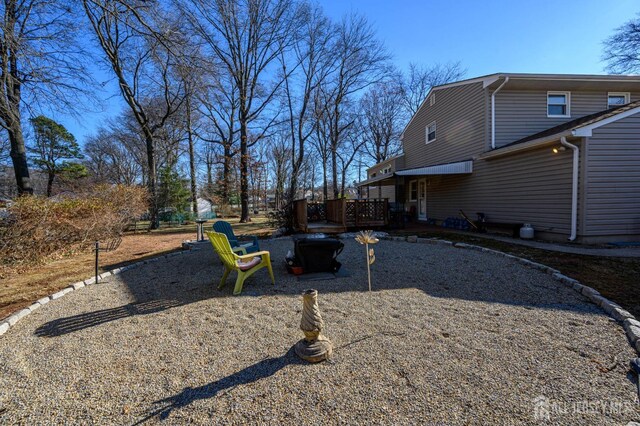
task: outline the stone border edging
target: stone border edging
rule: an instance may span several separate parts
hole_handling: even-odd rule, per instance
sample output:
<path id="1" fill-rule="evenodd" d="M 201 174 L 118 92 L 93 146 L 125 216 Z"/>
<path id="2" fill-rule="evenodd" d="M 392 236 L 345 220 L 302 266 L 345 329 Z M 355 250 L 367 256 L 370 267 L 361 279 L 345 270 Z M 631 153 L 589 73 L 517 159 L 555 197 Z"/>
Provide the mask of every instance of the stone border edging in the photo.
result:
<path id="1" fill-rule="evenodd" d="M 28 307 L 9 315 L 9 316 L 0 320 L 0 337 L 4 334 L 20 320 L 49 302 L 60 298 L 67 294 L 87 286 L 96 284 L 95 276 L 76 282 L 49 296 L 39 299 Z M 112 275 L 117 275 L 134 268 L 150 263 L 156 262 L 164 258 L 169 258 L 186 253 L 192 250 L 199 250 L 193 246 L 198 242 L 192 241 L 185 241 L 182 245 L 182 250 L 141 260 L 122 267 L 107 271 L 98 276 L 98 281 Z"/>
<path id="2" fill-rule="evenodd" d="M 640 353 L 640 322 L 629 312 L 614 302 L 609 300 L 601 295 L 597 290 L 583 284 L 578 281 L 563 274 L 558 270 L 542 264 L 520 257 L 508 254 L 500 251 L 465 243 L 455 243 L 450 241 L 433 238 L 420 238 L 414 235 L 405 237 L 396 236 L 378 237 L 382 240 L 399 241 L 404 241 L 412 243 L 418 243 L 450 246 L 488 253 L 511 259 L 531 268 L 536 269 L 551 275 L 551 277 L 584 296 L 591 302 L 602 309 L 605 313 L 621 324 L 632 346 L 639 355 Z"/>

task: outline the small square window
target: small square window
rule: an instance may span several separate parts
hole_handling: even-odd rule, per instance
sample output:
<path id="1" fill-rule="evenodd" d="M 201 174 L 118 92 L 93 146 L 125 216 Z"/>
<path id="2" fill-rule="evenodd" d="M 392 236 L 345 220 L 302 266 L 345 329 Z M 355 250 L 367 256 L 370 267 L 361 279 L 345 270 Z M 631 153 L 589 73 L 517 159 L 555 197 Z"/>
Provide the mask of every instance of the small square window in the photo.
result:
<path id="1" fill-rule="evenodd" d="M 570 117 L 570 92 L 548 92 L 547 99 L 547 117 Z"/>
<path id="2" fill-rule="evenodd" d="M 630 102 L 630 96 L 629 92 L 608 92 L 608 108 L 614 108 L 619 106 L 624 105 Z"/>
<path id="3" fill-rule="evenodd" d="M 417 199 L 417 181 L 412 181 L 409 183 L 410 193 L 410 201 L 416 201 Z"/>
<path id="4" fill-rule="evenodd" d="M 427 126 L 426 131 L 426 143 L 429 143 L 435 141 L 436 137 L 436 123 L 434 122 Z"/>

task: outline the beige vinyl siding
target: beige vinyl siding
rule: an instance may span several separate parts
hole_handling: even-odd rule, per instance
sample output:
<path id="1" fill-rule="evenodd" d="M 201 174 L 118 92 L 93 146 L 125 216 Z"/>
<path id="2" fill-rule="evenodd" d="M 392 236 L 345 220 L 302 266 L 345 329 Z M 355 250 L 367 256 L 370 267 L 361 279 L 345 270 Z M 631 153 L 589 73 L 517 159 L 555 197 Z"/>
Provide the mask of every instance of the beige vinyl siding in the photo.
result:
<path id="1" fill-rule="evenodd" d="M 405 168 L 414 168 L 463 160 L 468 159 L 484 150 L 485 120 L 485 91 L 481 82 L 471 84 L 441 89 L 434 92 L 438 95 L 433 106 L 426 104 L 418 111 L 405 131 L 403 140 Z M 436 140 L 426 145 L 426 127 L 435 121 L 437 126 Z"/>
<path id="2" fill-rule="evenodd" d="M 636 114 L 593 130 L 593 136 L 587 141 L 586 207 L 585 226 L 587 236 L 618 235 L 625 236 L 640 235 L 640 114 Z"/>
<path id="3" fill-rule="evenodd" d="M 531 223 L 536 231 L 557 234 L 563 236 L 570 234 L 571 205 L 572 154 L 567 150 L 555 156 L 548 147 L 515 155 L 489 160 L 474 160 L 474 172 L 469 175 L 444 175 L 427 177 L 427 217 L 443 220 L 451 216 L 457 216 L 460 209 L 475 220 L 476 212 L 485 212 L 489 221 L 498 222 Z"/>
<path id="4" fill-rule="evenodd" d="M 534 91 L 512 91 L 503 89 L 496 94 L 496 147 L 500 147 L 520 139 L 542 131 L 571 120 L 607 109 L 608 97 L 608 91 L 570 91 L 570 118 L 553 118 L 547 117 L 547 91 L 538 90 Z M 631 102 L 640 99 L 640 92 L 631 92 Z"/>
<path id="5" fill-rule="evenodd" d="M 395 186 L 384 185 L 386 186 L 370 187 L 369 186 L 368 197 L 366 197 L 366 192 L 364 198 L 374 199 L 383 198 L 387 198 L 389 202 L 395 202 Z"/>

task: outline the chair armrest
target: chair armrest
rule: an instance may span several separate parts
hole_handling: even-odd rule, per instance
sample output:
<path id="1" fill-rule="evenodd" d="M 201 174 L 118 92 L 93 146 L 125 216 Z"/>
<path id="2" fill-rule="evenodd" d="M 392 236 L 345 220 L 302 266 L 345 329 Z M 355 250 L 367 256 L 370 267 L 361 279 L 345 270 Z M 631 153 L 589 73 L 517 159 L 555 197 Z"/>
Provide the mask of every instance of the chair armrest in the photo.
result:
<path id="1" fill-rule="evenodd" d="M 239 252 L 243 254 L 241 255 L 246 255 L 247 253 L 246 248 L 241 246 L 236 246 L 238 247 L 232 247 L 232 251 L 235 253 Z"/>
<path id="2" fill-rule="evenodd" d="M 244 255 L 239 255 L 238 258 L 241 259 L 246 259 L 258 256 L 265 255 L 270 255 L 270 252 L 268 251 L 258 251 L 260 252 L 256 252 Z"/>

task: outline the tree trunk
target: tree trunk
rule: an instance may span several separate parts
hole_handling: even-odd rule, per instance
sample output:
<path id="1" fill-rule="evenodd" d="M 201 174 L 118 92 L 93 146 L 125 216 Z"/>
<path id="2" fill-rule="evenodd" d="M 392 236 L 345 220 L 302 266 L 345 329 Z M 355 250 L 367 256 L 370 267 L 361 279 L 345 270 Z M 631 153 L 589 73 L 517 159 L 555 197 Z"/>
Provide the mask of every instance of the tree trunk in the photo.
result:
<path id="1" fill-rule="evenodd" d="M 327 159 L 323 157 L 322 163 L 323 169 L 323 192 L 324 200 L 322 201 L 326 201 L 328 197 L 328 187 L 327 166 Z"/>
<path id="2" fill-rule="evenodd" d="M 224 147 L 223 170 L 223 176 L 222 187 L 221 191 L 222 199 L 223 204 L 229 204 L 229 190 L 230 186 L 231 164 L 231 147 L 227 142 Z"/>
<path id="3" fill-rule="evenodd" d="M 242 118 L 240 128 L 240 134 L 241 138 L 240 143 L 240 190 L 241 214 L 240 223 L 250 222 L 251 220 L 249 213 L 248 175 L 248 132 L 246 118 Z"/>
<path id="4" fill-rule="evenodd" d="M 337 153 L 336 148 L 334 145 L 331 150 L 332 173 L 332 177 L 333 197 L 335 199 L 339 199 L 338 177 L 337 170 Z"/>
<path id="5" fill-rule="evenodd" d="M 190 95 L 188 95 L 186 99 L 186 116 L 187 124 L 188 140 L 189 156 L 190 170 L 191 188 L 192 206 L 194 215 L 197 219 L 198 215 L 197 198 L 196 173 L 194 147 L 191 117 L 191 106 Z"/>
<path id="6" fill-rule="evenodd" d="M 30 177 L 23 135 L 20 123 L 12 123 L 8 132 L 10 141 L 11 149 L 10 154 L 12 161 L 19 195 L 29 195 L 33 194 L 33 189 Z"/>
<path id="7" fill-rule="evenodd" d="M 150 222 L 149 229 L 151 230 L 159 228 L 158 206 L 156 166 L 155 157 L 155 151 L 153 137 L 151 134 L 147 134 L 145 138 L 147 154 L 148 171 L 147 182 L 150 200 L 149 199 L 150 215 Z"/>
<path id="8" fill-rule="evenodd" d="M 51 197 L 53 184 L 55 178 L 55 174 L 53 171 L 49 171 L 48 174 L 47 188 L 46 195 L 47 197 Z"/>

